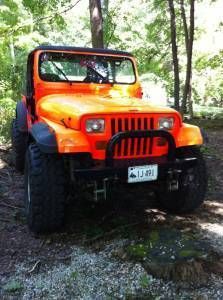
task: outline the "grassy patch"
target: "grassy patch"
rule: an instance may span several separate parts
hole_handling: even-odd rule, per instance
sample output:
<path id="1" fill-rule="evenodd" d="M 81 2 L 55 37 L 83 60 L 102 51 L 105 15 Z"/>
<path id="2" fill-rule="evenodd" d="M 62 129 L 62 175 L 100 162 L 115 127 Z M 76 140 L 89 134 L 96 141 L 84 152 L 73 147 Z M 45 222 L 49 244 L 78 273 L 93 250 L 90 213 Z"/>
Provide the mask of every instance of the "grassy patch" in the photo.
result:
<path id="1" fill-rule="evenodd" d="M 143 260 L 149 255 L 151 250 L 155 247 L 155 245 L 159 242 L 160 238 L 159 232 L 156 230 L 152 230 L 149 234 L 149 238 L 144 241 L 143 242 L 132 245 L 129 245 L 127 248 L 127 253 L 130 258 L 138 260 Z"/>
<path id="2" fill-rule="evenodd" d="M 130 245 L 127 247 L 127 253 L 130 258 L 138 260 L 142 260 L 147 256 L 149 248 L 149 246 L 145 244 L 141 243 L 138 244 Z"/>
<path id="3" fill-rule="evenodd" d="M 154 230 L 152 231 L 151 231 L 149 235 L 149 239 L 150 243 L 155 243 L 160 240 L 159 232 L 155 230 Z"/>
<path id="4" fill-rule="evenodd" d="M 145 289 L 146 288 L 152 283 L 152 278 L 148 275 L 144 274 L 146 275 L 142 275 L 140 278 L 140 284 L 141 288 Z"/>
<path id="5" fill-rule="evenodd" d="M 3 289 L 5 292 L 12 293 L 18 292 L 22 290 L 23 288 L 23 286 L 19 281 L 13 280 L 9 282 L 3 286 Z"/>
<path id="6" fill-rule="evenodd" d="M 189 233 L 183 233 L 177 230 L 169 229 L 161 229 L 159 230 L 153 230 L 149 233 L 147 238 L 139 241 L 133 244 L 128 245 L 125 250 L 127 257 L 132 260 L 142 262 L 152 262 L 156 264 L 166 264 L 170 263 L 171 264 L 176 261 L 186 261 L 192 258 L 197 258 L 201 257 L 205 254 L 206 250 L 206 244 L 198 241 L 199 239 Z"/>
<path id="7" fill-rule="evenodd" d="M 76 271 L 71 272 L 71 276 L 70 274 L 71 278 L 71 279 L 76 280 L 78 276 L 78 272 Z"/>

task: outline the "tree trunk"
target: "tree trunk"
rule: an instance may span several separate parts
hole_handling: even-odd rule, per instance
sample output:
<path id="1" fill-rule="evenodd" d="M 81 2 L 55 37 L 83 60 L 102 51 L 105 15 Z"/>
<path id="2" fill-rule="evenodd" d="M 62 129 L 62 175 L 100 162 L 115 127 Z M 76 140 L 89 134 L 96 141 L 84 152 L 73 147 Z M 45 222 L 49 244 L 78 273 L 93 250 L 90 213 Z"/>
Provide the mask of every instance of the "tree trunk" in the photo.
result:
<path id="1" fill-rule="evenodd" d="M 192 90 L 192 68 L 193 50 L 194 37 L 195 23 L 195 0 L 191 0 L 190 17 L 190 43 L 189 47 L 191 47 L 191 62 L 190 60 L 191 70 L 190 74 L 189 91 L 188 100 L 189 106 L 189 114 L 192 119 L 193 117 L 193 107 Z"/>
<path id="2" fill-rule="evenodd" d="M 192 59 L 193 51 L 194 31 L 194 4 L 195 0 L 191 0 L 190 5 L 190 26 L 189 31 L 186 20 L 186 16 L 184 6 L 184 0 L 181 0 L 181 13 L 183 21 L 184 26 L 185 40 L 185 44 L 187 55 L 187 63 L 186 76 L 183 94 L 182 104 L 181 108 L 181 112 L 182 114 L 186 113 L 187 107 L 187 102 L 189 106 L 189 112 L 192 117 L 193 114 L 193 108 L 191 94 L 192 89 L 191 85 L 192 77 Z"/>
<path id="3" fill-rule="evenodd" d="M 109 17 L 108 19 L 109 11 L 109 0 L 104 0 L 103 3 L 102 15 L 103 17 L 103 33 L 104 43 L 104 47 L 107 48 L 108 46 L 109 41 L 108 37 L 109 27 L 110 23 L 109 25 Z"/>
<path id="4" fill-rule="evenodd" d="M 168 0 L 170 15 L 170 23 L 171 37 L 172 51 L 172 55 L 174 71 L 174 105 L 177 110 L 179 110 L 179 106 L 180 90 L 180 85 L 179 70 L 178 51 L 176 37 L 176 20 L 175 9 L 173 0 Z"/>
<path id="5" fill-rule="evenodd" d="M 90 20 L 91 26 L 92 46 L 95 48 L 104 48 L 103 35 L 103 24 L 101 6 L 101 1 L 99 0 L 89 0 Z"/>
<path id="6" fill-rule="evenodd" d="M 180 0 L 181 16 L 183 23 L 184 34 L 185 42 L 186 52 L 188 56 L 189 44 L 189 37 L 188 26 L 186 16 L 184 4 L 184 0 Z"/>

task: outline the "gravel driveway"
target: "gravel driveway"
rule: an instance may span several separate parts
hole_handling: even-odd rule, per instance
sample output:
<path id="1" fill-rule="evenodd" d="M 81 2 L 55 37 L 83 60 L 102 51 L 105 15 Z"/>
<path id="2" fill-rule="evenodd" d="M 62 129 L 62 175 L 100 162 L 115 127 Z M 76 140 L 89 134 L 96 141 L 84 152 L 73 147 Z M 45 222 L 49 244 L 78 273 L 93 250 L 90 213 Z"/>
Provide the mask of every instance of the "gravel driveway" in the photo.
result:
<path id="1" fill-rule="evenodd" d="M 177 216 L 169 215 L 157 209 L 154 197 L 150 196 L 149 201 L 135 205 L 138 193 L 133 191 L 128 196 L 128 205 L 119 209 L 110 209 L 105 205 L 81 204 L 75 203 L 71 204 L 68 210 L 66 226 L 62 232 L 46 236 L 36 236 L 30 233 L 26 227 L 23 210 L 23 178 L 10 165 L 10 150 L 5 146 L 0 146 L 0 279 L 0 299 L 198 299 L 223 299 L 223 137 L 219 131 L 209 131 L 209 144 L 204 148 L 204 152 L 210 174 L 209 187 L 205 204 L 193 214 L 184 216 Z"/>

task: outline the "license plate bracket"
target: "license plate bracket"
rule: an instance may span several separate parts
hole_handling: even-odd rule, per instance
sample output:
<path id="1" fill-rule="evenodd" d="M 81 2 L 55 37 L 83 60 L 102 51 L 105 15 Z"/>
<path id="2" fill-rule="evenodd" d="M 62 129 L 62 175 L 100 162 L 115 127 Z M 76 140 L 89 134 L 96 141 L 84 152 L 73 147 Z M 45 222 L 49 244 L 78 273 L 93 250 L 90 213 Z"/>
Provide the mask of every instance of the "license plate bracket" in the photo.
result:
<path id="1" fill-rule="evenodd" d="M 128 168 L 128 183 L 135 183 L 140 182 L 153 181 L 157 180 L 158 174 L 158 167 L 157 163 L 152 165 L 136 166 Z"/>

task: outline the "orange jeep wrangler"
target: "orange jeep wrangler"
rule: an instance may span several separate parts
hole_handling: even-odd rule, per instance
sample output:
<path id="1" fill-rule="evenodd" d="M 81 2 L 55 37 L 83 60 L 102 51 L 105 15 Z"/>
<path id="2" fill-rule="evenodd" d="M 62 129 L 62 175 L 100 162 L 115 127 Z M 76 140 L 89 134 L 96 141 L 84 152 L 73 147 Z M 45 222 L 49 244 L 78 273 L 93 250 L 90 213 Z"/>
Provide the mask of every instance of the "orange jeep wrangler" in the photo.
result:
<path id="1" fill-rule="evenodd" d="M 128 52 L 105 49 L 82 48 L 59 46 L 39 46 L 30 53 L 28 57 L 26 83 L 26 91 L 16 109 L 16 117 L 13 121 L 12 132 L 13 153 L 16 169 L 25 173 L 25 207 L 29 228 L 35 232 L 53 231 L 61 227 L 64 221 L 66 200 L 70 184 L 78 191 L 85 180 L 92 189 L 92 197 L 96 201 L 102 197 L 106 199 L 111 191 L 111 186 L 115 187 L 115 182 L 126 183 L 130 185 L 142 184 L 144 190 L 153 188 L 156 194 L 158 203 L 167 211 L 178 213 L 188 213 L 200 206 L 204 200 L 207 181 L 205 163 L 199 148 L 203 141 L 201 130 L 197 127 L 183 123 L 180 114 L 174 109 L 155 106 L 142 99 L 142 93 L 134 57 Z"/>

